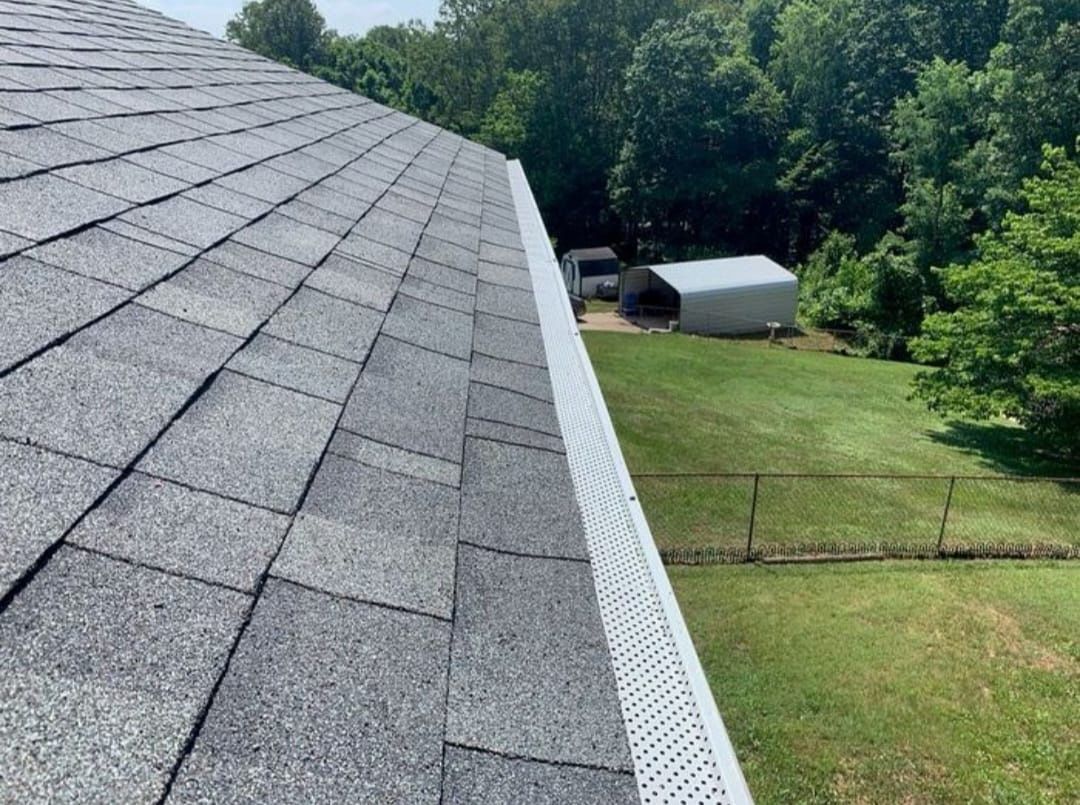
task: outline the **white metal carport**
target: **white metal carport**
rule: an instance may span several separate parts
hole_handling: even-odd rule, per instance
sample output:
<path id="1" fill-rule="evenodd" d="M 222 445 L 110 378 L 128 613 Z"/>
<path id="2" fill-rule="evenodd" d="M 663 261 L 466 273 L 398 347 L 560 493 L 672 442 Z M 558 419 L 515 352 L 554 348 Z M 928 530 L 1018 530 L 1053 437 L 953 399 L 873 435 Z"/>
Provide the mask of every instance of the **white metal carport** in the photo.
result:
<path id="1" fill-rule="evenodd" d="M 735 334 L 767 331 L 772 322 L 791 327 L 795 322 L 798 294 L 798 281 L 795 275 L 766 257 L 760 255 L 631 268 L 623 272 L 620 284 L 620 309 L 632 318 L 636 311 L 646 316 L 664 315 L 678 320 L 682 332 L 708 334 Z"/>

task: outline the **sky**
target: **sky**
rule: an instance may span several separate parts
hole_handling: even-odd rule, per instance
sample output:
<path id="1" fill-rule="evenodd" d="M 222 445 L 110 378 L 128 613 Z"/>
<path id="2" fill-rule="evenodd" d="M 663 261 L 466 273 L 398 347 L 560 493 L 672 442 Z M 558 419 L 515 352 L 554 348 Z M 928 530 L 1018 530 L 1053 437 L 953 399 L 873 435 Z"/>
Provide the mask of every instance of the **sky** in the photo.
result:
<path id="1" fill-rule="evenodd" d="M 440 0 L 315 0 L 317 6 L 327 21 L 327 25 L 342 34 L 361 33 L 374 26 L 384 24 L 395 24 L 413 18 L 419 18 L 429 23 L 435 19 Z M 244 0 L 140 0 L 141 4 L 154 8 L 171 17 L 181 20 L 198 29 L 209 32 L 217 36 L 223 36 L 226 22 L 234 16 L 242 7 Z"/>

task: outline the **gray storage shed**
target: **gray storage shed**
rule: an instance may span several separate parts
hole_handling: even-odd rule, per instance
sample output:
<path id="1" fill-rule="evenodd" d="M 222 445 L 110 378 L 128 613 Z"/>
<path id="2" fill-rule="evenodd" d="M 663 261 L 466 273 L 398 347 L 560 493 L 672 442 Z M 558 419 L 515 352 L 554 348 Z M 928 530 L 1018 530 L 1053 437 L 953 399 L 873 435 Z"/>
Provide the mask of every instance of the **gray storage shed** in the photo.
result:
<path id="1" fill-rule="evenodd" d="M 766 257 L 760 255 L 631 268 L 623 272 L 620 288 L 620 307 L 627 315 L 664 316 L 679 322 L 680 329 L 685 332 L 708 334 L 739 334 L 768 330 L 771 322 L 794 326 L 798 294 L 798 281 L 795 275 Z"/>
<path id="2" fill-rule="evenodd" d="M 561 268 L 567 290 L 570 294 L 586 298 L 591 298 L 597 295 L 599 286 L 608 281 L 618 283 L 619 261 L 617 256 L 609 247 L 596 248 L 575 249 L 568 252 L 562 257 Z"/>

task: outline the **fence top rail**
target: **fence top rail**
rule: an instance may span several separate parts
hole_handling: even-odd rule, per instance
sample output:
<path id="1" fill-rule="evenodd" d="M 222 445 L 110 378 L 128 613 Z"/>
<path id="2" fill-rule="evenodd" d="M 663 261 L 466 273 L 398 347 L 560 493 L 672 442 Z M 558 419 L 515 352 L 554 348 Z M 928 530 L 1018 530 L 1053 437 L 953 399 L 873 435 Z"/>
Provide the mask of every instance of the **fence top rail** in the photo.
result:
<path id="1" fill-rule="evenodd" d="M 718 473 L 674 472 L 672 473 L 632 473 L 632 479 L 708 479 L 712 478 L 735 479 L 773 478 L 780 479 L 844 479 L 949 481 L 953 480 L 1001 482 L 1036 483 L 1080 484 L 1080 477 L 1054 476 L 986 475 L 914 474 L 862 473 L 779 473 L 773 472 L 751 473 Z"/>

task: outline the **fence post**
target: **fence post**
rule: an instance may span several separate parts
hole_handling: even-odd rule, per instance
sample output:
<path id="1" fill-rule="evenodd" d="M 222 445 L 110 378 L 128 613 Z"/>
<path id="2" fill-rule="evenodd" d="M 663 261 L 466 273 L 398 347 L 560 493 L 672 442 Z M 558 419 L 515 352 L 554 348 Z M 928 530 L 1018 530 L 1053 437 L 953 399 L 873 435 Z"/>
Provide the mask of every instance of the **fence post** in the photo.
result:
<path id="1" fill-rule="evenodd" d="M 760 474 L 755 473 L 750 516 L 746 554 L 746 561 L 750 562 L 752 558 L 752 545 L 754 533 L 756 514 L 756 508 L 760 478 Z"/>
<path id="2" fill-rule="evenodd" d="M 951 505 L 951 502 L 956 481 L 956 476 L 951 476 L 942 519 L 937 544 L 937 553 L 940 555 Z"/>

